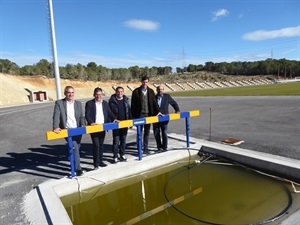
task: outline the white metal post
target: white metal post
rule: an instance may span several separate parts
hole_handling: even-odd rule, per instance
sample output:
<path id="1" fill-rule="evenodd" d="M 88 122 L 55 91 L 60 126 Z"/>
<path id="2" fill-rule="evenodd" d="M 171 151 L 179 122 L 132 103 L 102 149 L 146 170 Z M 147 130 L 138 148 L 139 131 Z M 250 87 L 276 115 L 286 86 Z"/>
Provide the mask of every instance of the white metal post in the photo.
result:
<path id="1" fill-rule="evenodd" d="M 51 31 L 51 32 L 52 52 L 54 61 L 54 69 L 56 85 L 57 99 L 61 99 L 61 93 L 60 78 L 58 62 L 57 55 L 56 42 L 55 31 L 53 15 L 52 0 L 48 0 L 49 4 L 49 10 Z"/>

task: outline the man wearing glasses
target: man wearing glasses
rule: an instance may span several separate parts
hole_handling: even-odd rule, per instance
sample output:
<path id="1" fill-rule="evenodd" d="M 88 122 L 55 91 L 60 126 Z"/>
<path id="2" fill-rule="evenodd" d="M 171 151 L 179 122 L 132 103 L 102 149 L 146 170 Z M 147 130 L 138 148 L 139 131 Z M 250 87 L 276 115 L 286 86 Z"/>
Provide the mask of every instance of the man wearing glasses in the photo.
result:
<path id="1" fill-rule="evenodd" d="M 98 87 L 94 89 L 94 99 L 87 101 L 85 107 L 85 117 L 88 125 L 94 126 L 94 125 L 107 123 L 110 122 L 117 122 L 115 116 L 110 109 L 108 102 L 102 99 L 103 93 L 102 89 Z M 93 158 L 94 170 L 99 169 L 99 166 L 102 167 L 108 166 L 103 162 L 103 145 L 105 137 L 106 131 L 100 131 L 102 132 L 91 133 L 91 137 L 93 145 Z"/>

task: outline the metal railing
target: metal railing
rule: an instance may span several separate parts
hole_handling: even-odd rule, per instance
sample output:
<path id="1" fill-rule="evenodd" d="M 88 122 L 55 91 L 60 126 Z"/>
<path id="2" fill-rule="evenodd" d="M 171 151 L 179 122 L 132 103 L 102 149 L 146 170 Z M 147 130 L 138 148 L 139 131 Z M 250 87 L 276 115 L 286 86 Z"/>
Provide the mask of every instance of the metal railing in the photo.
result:
<path id="1" fill-rule="evenodd" d="M 137 130 L 137 144 L 139 160 L 142 160 L 142 154 L 143 156 L 142 147 L 142 137 L 141 126 L 147 124 L 151 124 L 155 123 L 168 121 L 182 119 L 184 118 L 186 123 L 186 138 L 187 148 L 191 147 L 190 146 L 190 123 L 189 119 L 192 117 L 200 116 L 200 110 L 195 110 L 191 111 L 178 113 L 175 113 L 162 116 L 155 116 L 135 119 L 129 120 L 119 121 L 121 122 L 106 123 L 99 125 L 80 127 L 77 128 L 63 129 L 58 134 L 52 131 L 46 131 L 46 139 L 49 141 L 58 139 L 67 138 L 70 157 L 71 173 L 71 177 L 75 177 L 75 171 L 73 150 L 72 141 L 73 136 L 84 135 L 98 132 L 111 130 L 123 128 L 136 126 Z"/>

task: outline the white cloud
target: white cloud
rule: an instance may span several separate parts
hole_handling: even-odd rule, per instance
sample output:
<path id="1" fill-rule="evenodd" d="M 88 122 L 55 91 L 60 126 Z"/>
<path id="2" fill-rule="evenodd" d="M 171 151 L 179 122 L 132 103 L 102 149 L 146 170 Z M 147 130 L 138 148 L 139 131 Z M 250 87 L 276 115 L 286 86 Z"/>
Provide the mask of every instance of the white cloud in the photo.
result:
<path id="1" fill-rule="evenodd" d="M 228 16 L 229 15 L 229 11 L 225 9 L 218 9 L 217 11 L 213 12 L 213 16 L 212 21 L 213 22 L 221 18 L 222 17 Z"/>
<path id="2" fill-rule="evenodd" d="M 128 20 L 124 22 L 124 25 L 127 27 L 140 30 L 151 31 L 155 31 L 159 29 L 160 25 L 158 22 L 148 20 L 144 20 L 132 19 L 133 20 Z"/>
<path id="3" fill-rule="evenodd" d="M 287 50 L 282 52 L 281 54 L 284 55 L 289 54 L 295 52 L 299 51 L 298 50 L 298 48 L 291 48 L 293 49 L 289 49 Z"/>
<path id="4" fill-rule="evenodd" d="M 263 30 L 259 30 L 252 32 L 251 32 L 244 34 L 242 38 L 246 40 L 253 41 L 260 41 L 270 39 L 280 38 L 289 37 L 299 37 L 300 35 L 300 26 L 296 27 L 289 27 L 277 30 L 269 30 L 271 31 Z"/>

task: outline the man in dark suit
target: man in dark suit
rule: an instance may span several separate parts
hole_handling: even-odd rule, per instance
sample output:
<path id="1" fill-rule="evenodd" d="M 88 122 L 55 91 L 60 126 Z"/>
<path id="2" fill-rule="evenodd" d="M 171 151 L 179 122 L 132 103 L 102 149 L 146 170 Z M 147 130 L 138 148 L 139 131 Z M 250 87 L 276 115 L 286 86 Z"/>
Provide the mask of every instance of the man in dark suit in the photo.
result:
<path id="1" fill-rule="evenodd" d="M 164 89 L 163 86 L 158 86 L 157 89 L 156 99 L 161 113 L 163 117 L 163 115 L 169 114 L 169 105 L 170 105 L 174 108 L 175 112 L 176 113 L 180 113 L 180 110 L 178 105 L 176 101 L 168 94 L 164 93 Z M 153 124 L 154 135 L 156 142 L 158 150 L 159 151 L 167 151 L 168 143 L 168 138 L 167 134 L 168 128 L 168 124 L 169 120 L 164 122 L 156 123 Z M 162 140 L 161 138 L 162 135 Z"/>
<path id="2" fill-rule="evenodd" d="M 152 116 L 157 116 L 159 112 L 158 106 L 156 100 L 154 91 L 150 88 L 148 86 L 149 82 L 149 78 L 147 76 L 143 76 L 141 80 L 141 86 L 133 90 L 131 100 L 131 106 L 132 116 L 134 119 L 138 118 L 142 118 Z M 145 154 L 149 154 L 148 147 L 149 136 L 151 124 L 144 124 L 146 125 L 141 126 L 141 133 L 144 128 L 143 145 L 143 153 Z"/>
<path id="3" fill-rule="evenodd" d="M 65 129 L 72 128 L 81 127 L 85 126 L 84 116 L 81 102 L 74 100 L 74 88 L 71 86 L 66 86 L 64 90 L 65 99 L 57 100 L 55 103 L 53 117 L 53 131 L 56 133 L 60 133 L 61 129 Z M 72 140 L 73 147 L 74 151 L 74 159 L 76 175 L 79 176 L 83 174 L 80 164 L 80 147 L 82 135 L 78 136 L 74 136 Z"/>
<path id="4" fill-rule="evenodd" d="M 89 125 L 93 126 L 98 124 L 102 124 L 115 121 L 115 116 L 110 109 L 108 102 L 104 101 L 102 98 L 103 92 L 101 88 L 98 87 L 94 89 L 94 99 L 87 101 L 85 107 L 85 117 L 88 125 Z M 93 159 L 94 169 L 99 169 L 99 166 L 102 167 L 108 166 L 103 162 L 103 145 L 105 137 L 106 131 L 100 131 L 102 132 L 91 133 L 91 137 L 93 145 Z"/>

